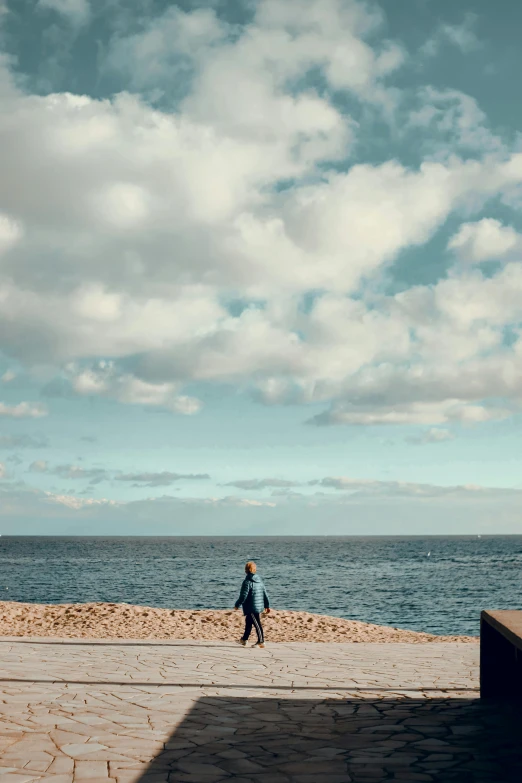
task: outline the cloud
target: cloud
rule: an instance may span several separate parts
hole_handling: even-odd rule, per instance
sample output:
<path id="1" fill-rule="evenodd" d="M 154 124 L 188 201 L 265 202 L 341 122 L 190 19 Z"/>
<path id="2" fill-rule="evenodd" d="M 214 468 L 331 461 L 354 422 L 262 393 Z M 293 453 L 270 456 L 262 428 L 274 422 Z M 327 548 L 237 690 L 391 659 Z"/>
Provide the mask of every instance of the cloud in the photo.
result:
<path id="1" fill-rule="evenodd" d="M 20 224 L 4 213 L 0 212 L 0 256 L 16 244 L 21 238 L 23 233 Z"/>
<path id="2" fill-rule="evenodd" d="M 38 460 L 31 463 L 29 467 L 29 472 L 44 473 L 48 472 L 49 468 L 48 462 L 44 460 Z"/>
<path id="3" fill-rule="evenodd" d="M 444 428 L 430 428 L 417 437 L 407 439 L 409 443 L 419 445 L 433 443 L 438 443 L 452 440 L 456 437 L 453 432 Z"/>
<path id="4" fill-rule="evenodd" d="M 47 473 L 58 476 L 63 479 L 71 480 L 88 481 L 91 487 L 105 481 L 113 480 L 127 482 L 133 482 L 133 486 L 146 487 L 168 486 L 184 480 L 207 480 L 211 477 L 207 474 L 188 474 L 174 473 L 169 471 L 136 473 L 119 473 L 96 467 L 88 468 L 73 464 L 66 464 L 51 466 L 44 460 L 39 460 L 32 463 L 29 467 L 29 472 L 42 473 Z"/>
<path id="5" fill-rule="evenodd" d="M 473 485 L 445 486 L 396 481 L 384 481 L 346 477 L 327 477 L 309 482 L 313 486 L 319 486 L 349 493 L 354 497 L 362 496 L 391 498 L 400 497 L 423 498 L 429 499 L 444 498 L 451 496 L 462 498 L 481 498 L 497 492 L 520 494 L 521 490 L 493 490 L 480 486 Z"/>
<path id="6" fill-rule="evenodd" d="M 179 385 L 167 382 L 157 384 L 147 382 L 128 374 L 119 374 L 111 362 L 102 361 L 92 368 L 86 369 L 74 374 L 74 368 L 70 368 L 72 388 L 79 396 L 102 396 L 127 404 L 140 405 L 164 408 L 172 412 L 188 415 L 193 415 L 201 409 L 201 402 L 196 398 L 176 393 Z"/>
<path id="7" fill-rule="evenodd" d="M 441 25 L 441 34 L 450 42 L 459 48 L 465 53 L 472 51 L 480 47 L 480 42 L 473 30 L 475 24 L 478 17 L 471 13 L 467 13 L 464 22 L 460 25 L 455 25 L 445 24 Z"/>
<path id="8" fill-rule="evenodd" d="M 4 463 L 0 462 L 0 479 L 2 479 L 6 477 L 6 467 Z"/>
<path id="9" fill-rule="evenodd" d="M 1 376 L 0 381 L 5 384 L 12 382 L 16 377 L 17 377 L 15 372 L 11 370 L 8 370 Z"/>
<path id="10" fill-rule="evenodd" d="M 332 376 L 316 381 L 313 388 L 313 400 L 334 398 L 330 408 L 312 419 L 314 424 L 442 424 L 453 423 L 470 424 L 504 419 L 519 412 L 522 398 L 522 342 L 516 325 L 522 316 L 520 292 L 522 288 L 522 271 L 519 264 L 509 263 L 492 276 L 486 276 L 476 270 L 455 272 L 433 286 L 418 286 L 395 295 L 386 302 L 377 299 L 377 310 L 387 313 L 396 327 L 407 325 L 408 335 L 403 352 L 387 359 L 363 361 L 353 367 L 351 374 L 340 374 L 337 380 Z M 511 336 L 509 344 L 503 340 L 506 328 Z"/>
<path id="11" fill-rule="evenodd" d="M 276 508 L 276 503 L 268 501 L 244 498 L 237 498 L 229 497 L 231 498 L 213 499 L 213 505 L 220 506 L 247 508 Z"/>
<path id="12" fill-rule="evenodd" d="M 510 226 L 504 226 L 501 221 L 490 218 L 484 218 L 478 222 L 462 224 L 457 233 L 452 236 L 448 243 L 448 249 L 454 251 L 461 260 L 468 263 L 479 263 L 492 260 L 502 259 L 516 251 L 518 253 L 522 253 L 522 237 Z"/>
<path id="13" fill-rule="evenodd" d="M 230 32 L 228 25 L 219 19 L 212 9 L 194 9 L 190 14 L 174 6 L 168 8 L 161 16 L 147 20 L 143 30 L 128 35 L 120 34 L 113 37 L 110 47 L 102 64 L 103 71 L 119 74 L 136 90 L 158 90 L 165 82 L 169 75 L 186 83 L 196 67 L 197 60 L 206 55 L 217 45 L 226 43 Z"/>
<path id="14" fill-rule="evenodd" d="M 449 44 L 454 46 L 465 54 L 467 54 L 481 47 L 481 43 L 476 34 L 474 29 L 478 18 L 476 14 L 472 13 L 467 13 L 463 21 L 459 26 L 441 22 L 432 37 L 425 42 L 419 51 L 423 56 L 430 57 L 435 57 L 443 46 Z"/>
<path id="15" fill-rule="evenodd" d="M 133 486 L 150 487 L 168 486 L 180 481 L 189 480 L 210 480 L 209 474 L 182 474 L 166 471 L 156 473 L 152 472 L 119 474 L 114 477 L 118 481 L 133 482 Z"/>
<path id="16" fill-rule="evenodd" d="M 68 21 L 75 26 L 79 26 L 87 22 L 90 16 L 90 5 L 88 0 L 38 0 L 37 7 L 43 10 L 51 10 L 63 17 Z"/>
<path id="17" fill-rule="evenodd" d="M 383 24 L 383 14 L 363 3 L 338 0 L 287 0 L 283 12 L 273 0 L 261 0 L 254 8 L 253 18 L 242 28 L 218 18 L 212 9 L 199 9 L 186 13 L 175 7 L 170 7 L 160 16 L 150 19 L 139 32 L 114 37 L 103 67 L 126 77 L 125 81 L 137 90 L 152 89 L 172 95 L 172 77 L 190 84 L 192 88 L 188 101 L 190 111 L 215 122 L 233 124 L 237 133 L 248 126 L 257 134 L 268 128 L 268 116 L 279 130 L 293 121 L 304 119 L 299 102 L 290 100 L 289 82 L 297 92 L 299 76 L 317 67 L 333 89 L 352 91 L 365 101 L 383 101 L 382 80 L 402 65 L 406 54 L 398 43 L 386 40 L 370 46 L 364 39 Z M 236 88 L 233 93 L 226 89 L 232 80 Z"/>
<path id="18" fill-rule="evenodd" d="M 17 449 L 19 448 L 36 449 L 44 448 L 49 446 L 49 441 L 45 436 L 22 434 L 20 435 L 0 434 L 0 449 Z"/>
<path id="19" fill-rule="evenodd" d="M 38 473 L 46 473 L 58 476 L 65 479 L 74 480 L 88 480 L 92 486 L 110 478 L 109 472 L 101 468 L 84 468 L 80 466 L 72 464 L 66 464 L 54 466 L 50 466 L 48 460 L 38 460 L 32 462 L 29 467 L 29 472 Z"/>
<path id="20" fill-rule="evenodd" d="M 48 415 L 47 409 L 42 405 L 38 403 L 21 402 L 14 405 L 9 405 L 0 402 L 0 416 L 15 418 L 40 418 Z"/>
<path id="21" fill-rule="evenodd" d="M 263 479 L 255 479 L 237 480 L 226 484 L 223 486 L 231 486 L 239 489 L 250 490 L 261 490 L 272 487 L 282 489 L 297 486 L 299 485 L 295 482 L 277 478 L 267 478 Z"/>
<path id="22" fill-rule="evenodd" d="M 426 402 L 413 402 L 405 404 L 387 405 L 365 405 L 337 404 L 333 408 L 311 418 L 309 423 L 321 426 L 337 424 L 354 425 L 384 425 L 389 424 L 402 425 L 435 423 L 440 424 L 451 422 L 472 424 L 494 420 L 502 420 L 508 418 L 513 413 L 507 408 L 490 408 L 478 405 L 463 404 L 458 400 L 452 399 L 434 403 Z"/>
<path id="23" fill-rule="evenodd" d="M 108 507 L 117 507 L 121 505 L 116 501 L 107 499 L 79 498 L 81 497 L 62 494 L 56 494 L 49 492 L 44 492 L 44 499 L 45 503 L 62 505 L 74 510 L 107 508 Z"/>
<path id="24" fill-rule="evenodd" d="M 429 86 L 418 90 L 417 101 L 421 106 L 409 113 L 407 125 L 408 129 L 420 129 L 424 135 L 421 143 L 424 148 L 432 149 L 439 153 L 446 154 L 449 146 L 479 153 L 503 151 L 504 145 L 501 137 L 494 134 L 488 126 L 488 119 L 474 98 L 460 91 L 452 89 L 439 89 Z"/>
<path id="25" fill-rule="evenodd" d="M 87 480 L 93 485 L 109 479 L 110 475 L 106 469 L 100 468 L 84 468 L 80 466 L 72 464 L 66 464 L 64 465 L 59 465 L 54 467 L 50 472 L 63 478 L 71 480 Z"/>

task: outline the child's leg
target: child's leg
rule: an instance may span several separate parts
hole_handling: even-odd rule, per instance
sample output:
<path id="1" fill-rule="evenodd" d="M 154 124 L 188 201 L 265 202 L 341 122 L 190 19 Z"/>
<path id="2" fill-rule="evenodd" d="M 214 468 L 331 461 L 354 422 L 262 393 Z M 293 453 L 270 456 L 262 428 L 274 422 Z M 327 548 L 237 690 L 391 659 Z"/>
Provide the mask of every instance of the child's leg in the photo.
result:
<path id="1" fill-rule="evenodd" d="M 252 628 L 252 616 L 253 615 L 249 614 L 245 616 L 245 630 L 242 639 L 244 640 L 242 641 L 247 641 L 250 635 Z"/>
<path id="2" fill-rule="evenodd" d="M 257 640 L 259 644 L 264 644 L 264 635 L 259 613 L 252 613 L 251 618 L 252 616 L 252 622 L 256 630 L 257 636 Z"/>

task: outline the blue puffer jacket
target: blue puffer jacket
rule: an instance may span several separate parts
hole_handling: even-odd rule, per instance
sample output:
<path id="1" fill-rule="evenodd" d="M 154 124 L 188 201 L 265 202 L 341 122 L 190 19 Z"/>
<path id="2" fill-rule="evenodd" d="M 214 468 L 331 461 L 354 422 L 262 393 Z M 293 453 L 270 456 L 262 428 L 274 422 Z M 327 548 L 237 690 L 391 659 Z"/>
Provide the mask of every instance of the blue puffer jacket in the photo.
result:
<path id="1" fill-rule="evenodd" d="M 256 574 L 248 573 L 245 578 L 242 585 L 239 598 L 235 605 L 238 609 L 241 605 L 245 615 L 252 613 L 260 613 L 265 609 L 270 607 L 269 598 L 261 577 Z"/>

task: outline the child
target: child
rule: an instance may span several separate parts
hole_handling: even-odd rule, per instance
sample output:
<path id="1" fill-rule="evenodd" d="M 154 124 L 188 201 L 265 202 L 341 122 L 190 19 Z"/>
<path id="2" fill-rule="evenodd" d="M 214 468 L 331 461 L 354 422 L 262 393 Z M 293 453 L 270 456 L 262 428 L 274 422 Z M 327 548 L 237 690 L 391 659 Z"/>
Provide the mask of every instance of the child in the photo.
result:
<path id="1" fill-rule="evenodd" d="M 257 634 L 257 642 L 254 646 L 264 648 L 264 636 L 260 616 L 264 609 L 267 615 L 270 611 L 269 598 L 261 578 L 256 572 L 257 568 L 254 562 L 250 561 L 245 564 L 245 571 L 246 575 L 242 585 L 239 598 L 235 605 L 236 611 L 241 605 L 245 616 L 245 628 L 244 635 L 238 642 L 245 647 L 253 626 L 254 626 Z"/>

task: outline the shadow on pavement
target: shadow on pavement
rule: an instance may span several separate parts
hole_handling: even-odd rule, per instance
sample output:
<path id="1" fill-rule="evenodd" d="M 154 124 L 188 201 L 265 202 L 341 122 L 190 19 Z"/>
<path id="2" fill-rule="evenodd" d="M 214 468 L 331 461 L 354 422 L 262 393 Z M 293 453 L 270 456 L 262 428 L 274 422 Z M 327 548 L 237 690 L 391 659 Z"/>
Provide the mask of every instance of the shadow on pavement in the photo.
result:
<path id="1" fill-rule="evenodd" d="M 369 783 L 387 780 L 441 783 L 448 781 L 506 783 L 522 781 L 522 739 L 519 716 L 508 708 L 469 699 L 425 699 L 333 700 L 220 697 L 201 697 L 173 734 L 164 751 L 150 764 L 139 783 L 184 783 L 215 783 L 232 779 L 237 783 Z"/>

